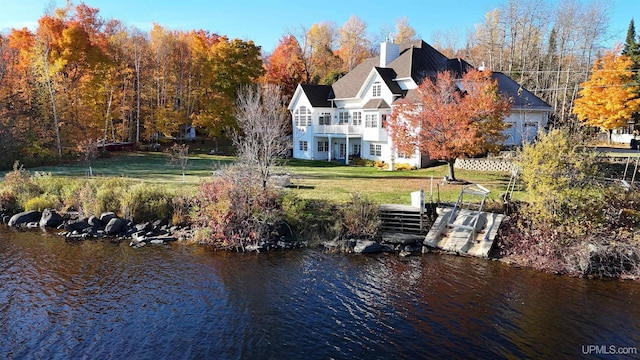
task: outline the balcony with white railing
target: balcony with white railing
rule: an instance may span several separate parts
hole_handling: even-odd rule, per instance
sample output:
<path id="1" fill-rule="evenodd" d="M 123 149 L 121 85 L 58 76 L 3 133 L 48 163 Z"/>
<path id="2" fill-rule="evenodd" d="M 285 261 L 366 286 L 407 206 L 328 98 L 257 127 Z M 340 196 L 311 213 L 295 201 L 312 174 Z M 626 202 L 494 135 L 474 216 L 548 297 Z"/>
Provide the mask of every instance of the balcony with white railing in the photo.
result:
<path id="1" fill-rule="evenodd" d="M 363 127 L 359 126 L 344 124 L 336 125 L 314 125 L 314 134 L 321 135 L 319 134 L 325 135 L 323 134 L 330 135 L 361 135 L 363 132 Z"/>

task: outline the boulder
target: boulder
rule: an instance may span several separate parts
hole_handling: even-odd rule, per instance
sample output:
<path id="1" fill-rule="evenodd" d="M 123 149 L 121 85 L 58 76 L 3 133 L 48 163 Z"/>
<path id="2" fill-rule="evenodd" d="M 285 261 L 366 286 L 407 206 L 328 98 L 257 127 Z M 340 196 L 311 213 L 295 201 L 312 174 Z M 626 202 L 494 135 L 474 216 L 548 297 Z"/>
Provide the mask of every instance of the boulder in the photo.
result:
<path id="1" fill-rule="evenodd" d="M 64 221 L 61 215 L 60 215 L 55 211 L 51 209 L 46 209 L 42 212 L 39 224 L 40 227 L 50 227 L 55 228 L 61 225 Z"/>
<path id="2" fill-rule="evenodd" d="M 154 230 L 159 230 L 164 226 L 168 225 L 168 219 L 157 219 L 159 220 L 155 220 L 152 224 Z"/>
<path id="3" fill-rule="evenodd" d="M 117 218 L 117 215 L 113 212 L 105 212 L 100 215 L 99 219 L 102 223 L 103 224 L 108 224 L 109 221 L 114 218 Z"/>
<path id="4" fill-rule="evenodd" d="M 288 223 L 282 221 L 278 223 L 278 224 L 274 226 L 273 233 L 275 234 L 276 240 L 287 242 L 293 242 L 294 240 L 294 236 Z"/>
<path id="5" fill-rule="evenodd" d="M 354 252 L 357 253 L 374 253 L 379 252 L 383 249 L 382 248 L 380 244 L 374 241 L 366 240 L 358 240 L 355 245 L 354 248 Z"/>
<path id="6" fill-rule="evenodd" d="M 75 231 L 80 232 L 89 227 L 91 227 L 88 222 L 85 218 L 69 221 L 65 224 L 64 229 L 69 232 L 73 232 Z"/>
<path id="7" fill-rule="evenodd" d="M 39 222 L 41 216 L 41 212 L 33 210 L 34 211 L 28 211 L 16 214 L 12 216 L 8 222 L 8 227 L 15 227 L 23 225 L 27 223 L 35 222 Z"/>
<path id="8" fill-rule="evenodd" d="M 105 234 L 108 235 L 115 235 L 119 234 L 124 231 L 126 231 L 126 224 L 124 220 L 116 217 L 117 218 L 113 218 L 109 221 L 105 227 Z"/>
<path id="9" fill-rule="evenodd" d="M 142 223 L 134 225 L 134 229 L 138 232 L 143 232 L 141 231 L 148 232 L 151 230 L 152 230 L 152 226 L 149 222 L 145 222 L 143 223 Z"/>
<path id="10" fill-rule="evenodd" d="M 93 228 L 98 229 L 103 228 L 104 226 L 103 222 L 97 217 L 93 215 L 89 217 L 88 222 Z"/>

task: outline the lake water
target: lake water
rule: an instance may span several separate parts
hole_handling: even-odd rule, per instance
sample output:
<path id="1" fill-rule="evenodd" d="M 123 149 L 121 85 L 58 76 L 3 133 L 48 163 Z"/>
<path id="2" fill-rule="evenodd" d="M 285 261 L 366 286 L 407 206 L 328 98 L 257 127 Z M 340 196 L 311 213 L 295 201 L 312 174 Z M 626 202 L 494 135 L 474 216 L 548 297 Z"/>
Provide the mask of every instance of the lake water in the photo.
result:
<path id="1" fill-rule="evenodd" d="M 216 253 L 201 247 L 176 244 L 135 249 L 105 241 L 67 242 L 56 235 L 0 229 L 0 357 L 20 359 L 307 359 L 536 358 L 612 357 L 603 353 L 612 351 L 631 352 L 640 346 L 640 283 L 588 280 L 542 274 L 531 270 L 510 267 L 497 262 L 435 254 L 404 258 L 392 254 L 364 255 L 327 254 L 311 249 L 259 254 Z"/>

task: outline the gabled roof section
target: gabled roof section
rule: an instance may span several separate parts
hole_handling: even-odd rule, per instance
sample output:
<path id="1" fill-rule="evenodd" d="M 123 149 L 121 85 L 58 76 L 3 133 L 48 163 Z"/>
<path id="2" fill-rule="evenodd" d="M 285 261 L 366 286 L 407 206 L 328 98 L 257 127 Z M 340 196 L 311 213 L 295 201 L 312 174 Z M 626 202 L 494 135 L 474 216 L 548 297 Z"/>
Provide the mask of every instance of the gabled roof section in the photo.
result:
<path id="1" fill-rule="evenodd" d="M 350 98 L 354 98 L 360 89 L 373 68 L 379 65 L 379 57 L 369 58 L 341 78 L 333 84 L 333 88 L 334 98 L 339 99 Z"/>
<path id="2" fill-rule="evenodd" d="M 384 81 L 387 86 L 394 95 L 402 95 L 403 91 L 397 82 L 392 80 L 397 79 L 397 75 L 394 69 L 377 67 L 375 69 Z"/>
<path id="3" fill-rule="evenodd" d="M 447 69 L 452 73 L 455 78 L 461 78 L 463 74 L 475 68 L 470 64 L 464 60 L 460 58 L 456 58 L 454 59 L 449 59 L 447 62 Z"/>
<path id="4" fill-rule="evenodd" d="M 301 86 L 302 90 L 308 99 L 310 103 L 313 107 L 332 107 L 332 103 L 328 100 L 332 97 L 332 87 L 329 85 L 312 85 L 306 84 Z"/>
<path id="5" fill-rule="evenodd" d="M 552 109 L 550 105 L 520 85 L 511 78 L 500 72 L 492 72 L 492 78 L 497 80 L 499 91 L 512 99 L 512 108 L 519 109 L 525 109 L 551 111 Z"/>
<path id="6" fill-rule="evenodd" d="M 389 67 L 395 69 L 398 78 L 407 78 L 411 77 L 417 84 L 421 83 L 426 76 L 435 76 L 437 72 L 447 68 L 448 58 L 428 44 L 421 40 L 417 40 L 409 43 L 400 44 L 400 54 L 398 58 L 390 63 Z"/>
<path id="7" fill-rule="evenodd" d="M 375 98 L 377 99 L 372 99 L 367 102 L 362 108 L 365 109 L 386 109 L 390 108 L 389 104 L 384 100 L 380 98 Z"/>

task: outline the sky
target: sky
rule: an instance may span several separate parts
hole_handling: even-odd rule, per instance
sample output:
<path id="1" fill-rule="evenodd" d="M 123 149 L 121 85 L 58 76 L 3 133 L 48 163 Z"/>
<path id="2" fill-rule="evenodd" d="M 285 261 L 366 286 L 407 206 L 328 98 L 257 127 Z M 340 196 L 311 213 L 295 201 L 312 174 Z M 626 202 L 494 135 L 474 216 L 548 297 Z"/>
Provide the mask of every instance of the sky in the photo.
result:
<path id="1" fill-rule="evenodd" d="M 371 0 L 323 0 L 319 1 L 261 0 L 85 0 L 86 5 L 99 8 L 101 17 L 118 19 L 127 25 L 146 31 L 155 23 L 172 30 L 204 29 L 217 34 L 245 40 L 252 40 L 268 54 L 276 47 L 279 39 L 286 33 L 298 34 L 301 28 L 309 28 L 312 24 L 331 20 L 339 26 L 345 23 L 351 15 L 356 15 L 366 23 L 368 34 L 381 34 L 384 27 L 392 29 L 398 18 L 405 17 L 421 38 L 428 42 L 433 41 L 434 33 L 457 34 L 463 43 L 467 33 L 475 28 L 475 24 L 483 23 L 485 13 L 503 4 L 508 0 L 457 0 L 451 1 L 415 0 L 387 1 Z M 27 27 L 34 30 L 38 19 L 49 9 L 64 6 L 66 0 L 0 0 L 0 33 L 15 28 Z M 636 30 L 640 29 L 640 0 L 603 0 L 611 4 L 609 35 L 607 42 L 601 45 L 608 47 L 624 42 L 630 19 L 635 16 Z"/>

